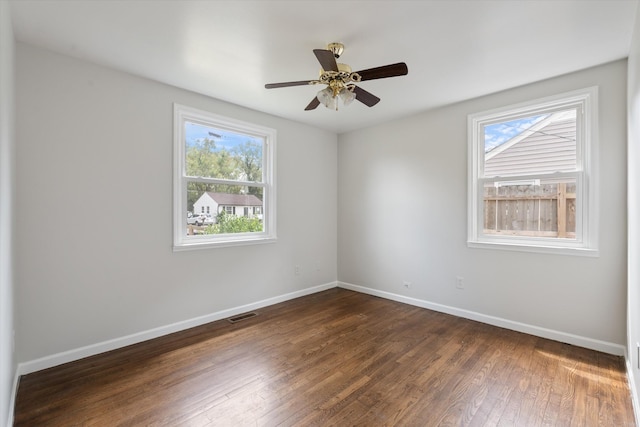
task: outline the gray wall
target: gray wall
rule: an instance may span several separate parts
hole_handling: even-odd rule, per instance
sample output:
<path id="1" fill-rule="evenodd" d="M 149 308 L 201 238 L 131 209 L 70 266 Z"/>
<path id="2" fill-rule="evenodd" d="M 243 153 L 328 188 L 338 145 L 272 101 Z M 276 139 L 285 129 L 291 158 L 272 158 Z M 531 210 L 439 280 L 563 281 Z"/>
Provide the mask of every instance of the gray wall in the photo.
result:
<path id="1" fill-rule="evenodd" d="M 634 36 L 628 61 L 628 124 L 629 128 L 628 141 L 628 270 L 628 321 L 627 326 L 628 342 L 628 370 L 636 409 L 640 409 L 638 402 L 638 396 L 640 392 L 640 373 L 637 347 L 640 342 L 640 205 L 640 8 L 637 10 Z"/>
<path id="2" fill-rule="evenodd" d="M 626 264 L 626 60 L 598 67 L 465 102 L 362 130 L 340 135 L 338 147 L 338 210 L 338 276 L 340 281 L 371 291 L 454 309 L 458 313 L 484 316 L 484 320 L 506 320 L 513 325 L 520 324 L 563 337 L 578 336 L 578 342 L 623 352 L 625 342 Z M 600 257 L 595 258 L 467 248 L 467 118 L 469 114 L 595 85 L 599 85 L 600 241 Z M 456 276 L 464 277 L 465 290 L 456 289 Z M 403 286 L 403 281 L 412 282 L 410 289 Z"/>
<path id="3" fill-rule="evenodd" d="M 17 82 L 17 146 L 16 229 L 18 234 L 16 254 L 16 306 L 17 354 L 22 363 L 233 308 L 336 281 L 337 135 L 236 106 L 193 93 L 18 43 L 16 48 Z M 277 162 L 278 242 L 270 244 L 181 252 L 172 252 L 172 170 L 173 102 L 277 129 Z M 294 275 L 294 266 L 300 266 L 301 275 Z"/>
<path id="4" fill-rule="evenodd" d="M 13 332 L 14 328 L 14 310 L 13 251 L 13 229 L 12 225 L 13 209 L 13 167 L 14 137 L 13 133 L 14 125 L 14 72 L 14 42 L 8 2 L 0 1 L 0 424 L 6 423 L 10 425 L 13 411 L 12 404 L 12 394 L 16 364 L 16 359 L 14 355 Z"/>

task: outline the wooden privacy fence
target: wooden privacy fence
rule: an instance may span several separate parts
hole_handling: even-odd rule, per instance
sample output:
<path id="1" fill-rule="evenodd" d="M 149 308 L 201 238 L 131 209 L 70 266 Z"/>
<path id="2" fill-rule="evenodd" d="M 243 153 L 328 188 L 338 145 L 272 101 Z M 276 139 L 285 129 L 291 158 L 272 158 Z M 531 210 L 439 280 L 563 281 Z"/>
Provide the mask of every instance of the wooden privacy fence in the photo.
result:
<path id="1" fill-rule="evenodd" d="M 484 232 L 488 234 L 496 234 L 541 237 L 568 238 L 575 238 L 576 223 L 575 218 L 575 211 L 576 187 L 575 183 L 553 183 L 555 184 L 527 185 L 486 186 L 484 192 Z"/>

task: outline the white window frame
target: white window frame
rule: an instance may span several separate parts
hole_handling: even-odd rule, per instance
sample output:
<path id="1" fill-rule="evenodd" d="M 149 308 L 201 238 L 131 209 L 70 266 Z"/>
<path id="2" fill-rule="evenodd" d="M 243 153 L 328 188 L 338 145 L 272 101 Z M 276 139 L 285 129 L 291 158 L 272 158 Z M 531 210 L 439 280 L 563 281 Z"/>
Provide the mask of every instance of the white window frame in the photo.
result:
<path id="1" fill-rule="evenodd" d="M 277 237 L 276 230 L 276 181 L 275 177 L 276 165 L 276 130 L 266 127 L 230 118 L 179 104 L 174 104 L 174 154 L 173 215 L 173 250 L 177 251 L 276 242 Z M 242 185 L 263 188 L 263 232 L 202 235 L 187 236 L 187 183 L 192 181 L 222 184 Z M 189 122 L 259 138 L 264 141 L 262 156 L 262 182 L 249 182 L 200 177 L 187 177 L 186 172 L 186 145 L 185 122 Z"/>
<path id="2" fill-rule="evenodd" d="M 473 248 L 485 248 L 547 253 L 592 256 L 599 256 L 598 237 L 599 204 L 598 195 L 598 87 L 592 87 L 575 91 L 473 114 L 468 116 L 468 228 L 467 246 Z M 484 177 L 484 127 L 483 126 L 575 107 L 578 115 L 576 122 L 577 130 L 576 152 L 577 164 L 575 172 L 531 175 L 520 175 L 513 177 Z M 483 228 L 484 203 L 483 188 L 485 183 L 513 180 L 527 180 L 563 178 L 575 178 L 577 182 L 576 196 L 576 239 L 570 239 L 499 235 L 484 233 Z"/>

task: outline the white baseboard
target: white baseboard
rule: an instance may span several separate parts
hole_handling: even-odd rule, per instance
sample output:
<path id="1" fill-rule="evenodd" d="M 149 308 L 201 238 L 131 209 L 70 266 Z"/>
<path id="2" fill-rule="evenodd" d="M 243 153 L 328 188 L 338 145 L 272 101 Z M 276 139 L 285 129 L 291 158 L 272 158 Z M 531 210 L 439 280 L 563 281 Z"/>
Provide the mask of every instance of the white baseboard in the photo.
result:
<path id="1" fill-rule="evenodd" d="M 16 380 L 20 376 L 105 352 L 194 327 L 264 307 L 337 287 L 337 282 L 329 283 L 274 297 L 237 307 L 182 321 L 145 331 L 67 351 L 55 354 L 34 360 L 21 363 L 17 367 Z"/>
<path id="2" fill-rule="evenodd" d="M 338 282 L 338 287 L 355 291 L 428 309 L 500 327 L 578 346 L 619 356 L 625 356 L 625 347 L 621 345 L 572 334 L 531 325 L 467 310 L 391 293 L 348 283 L 342 282 Z"/>
<path id="3" fill-rule="evenodd" d="M 635 421 L 636 419 L 636 425 L 640 426 L 640 405 L 638 393 L 635 387 L 634 374 L 633 375 L 634 370 L 632 365 L 631 367 L 631 360 L 628 353 L 625 358 L 626 364 L 627 378 L 632 400 L 632 404 L 634 411 Z"/>

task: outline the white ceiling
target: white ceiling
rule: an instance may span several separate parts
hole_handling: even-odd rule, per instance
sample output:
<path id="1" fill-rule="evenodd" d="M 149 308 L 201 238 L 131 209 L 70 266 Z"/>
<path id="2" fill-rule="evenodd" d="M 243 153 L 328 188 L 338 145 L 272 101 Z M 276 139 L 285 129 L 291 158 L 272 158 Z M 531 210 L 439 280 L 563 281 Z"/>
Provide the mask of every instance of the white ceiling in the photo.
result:
<path id="1" fill-rule="evenodd" d="M 638 0 L 523 0 L 323 1 L 121 0 L 11 0 L 12 21 L 17 40 L 118 69 L 254 109 L 340 133 L 433 108 L 623 58 L 628 55 Z M 303 111 L 321 86 L 301 86 L 266 90 L 265 83 L 316 79 L 320 67 L 312 51 L 334 41 L 344 43 L 346 48 L 339 61 L 349 64 L 354 71 L 399 62 L 407 62 L 409 72 L 407 76 L 362 82 L 359 86 L 381 98 L 381 102 L 371 108 L 357 102 L 336 112 L 321 106 L 312 111 Z"/>

